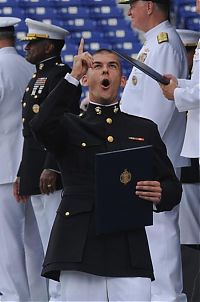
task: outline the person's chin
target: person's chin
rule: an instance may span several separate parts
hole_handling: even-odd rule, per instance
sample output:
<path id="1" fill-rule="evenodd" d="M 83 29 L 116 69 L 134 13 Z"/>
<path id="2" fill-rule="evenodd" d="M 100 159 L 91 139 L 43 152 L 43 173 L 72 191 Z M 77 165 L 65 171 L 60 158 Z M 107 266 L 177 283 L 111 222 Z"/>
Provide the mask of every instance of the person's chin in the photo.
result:
<path id="1" fill-rule="evenodd" d="M 36 62 L 30 58 L 28 57 L 25 59 L 30 63 L 34 65 L 38 64 L 36 63 L 38 62 Z"/>
<path id="2" fill-rule="evenodd" d="M 29 63 L 33 64 L 31 59 L 30 56 L 26 55 L 25 58 Z"/>

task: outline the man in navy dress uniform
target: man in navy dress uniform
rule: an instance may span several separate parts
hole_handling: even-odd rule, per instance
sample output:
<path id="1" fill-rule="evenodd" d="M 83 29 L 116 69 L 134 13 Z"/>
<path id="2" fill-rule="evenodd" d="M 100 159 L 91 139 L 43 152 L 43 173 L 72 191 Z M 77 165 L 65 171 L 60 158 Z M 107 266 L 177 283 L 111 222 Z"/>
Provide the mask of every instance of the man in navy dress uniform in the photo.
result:
<path id="1" fill-rule="evenodd" d="M 95 225 L 95 157 L 96 153 L 149 145 L 153 145 L 153 161 L 154 179 L 148 181 L 144 179 L 132 187 L 132 193 L 149 202 L 153 203 L 157 211 L 171 210 L 181 199 L 181 187 L 166 153 L 166 149 L 159 135 L 156 124 L 149 120 L 129 115 L 121 112 L 117 98 L 119 86 L 126 84 L 122 73 L 118 56 L 109 50 L 99 50 L 92 56 L 87 52 L 83 52 L 83 41 L 81 41 L 78 54 L 74 59 L 72 72 L 67 74 L 63 80 L 41 106 L 41 110 L 31 122 L 33 132 L 42 145 L 55 155 L 60 168 L 64 185 L 64 193 L 54 223 L 44 264 L 42 275 L 48 278 L 61 281 L 61 300 L 66 301 L 151 301 L 151 282 L 154 278 L 147 238 L 144 227 L 102 235 L 97 235 Z M 88 85 L 90 102 L 87 111 L 79 116 L 72 114 L 70 108 L 77 93 L 77 87 L 81 78 L 84 85 Z M 69 107 L 68 113 L 63 114 L 63 108 Z M 113 191 L 113 198 L 118 202 L 117 197 Z M 116 211 L 113 207 L 113 217 Z M 68 90 L 67 95 L 62 93 Z"/>

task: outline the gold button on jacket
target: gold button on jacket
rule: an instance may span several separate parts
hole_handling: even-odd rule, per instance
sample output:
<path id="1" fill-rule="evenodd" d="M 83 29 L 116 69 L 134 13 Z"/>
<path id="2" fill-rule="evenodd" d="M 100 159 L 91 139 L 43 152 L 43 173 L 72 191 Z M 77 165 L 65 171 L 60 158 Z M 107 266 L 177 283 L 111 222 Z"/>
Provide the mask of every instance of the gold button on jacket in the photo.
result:
<path id="1" fill-rule="evenodd" d="M 111 136 L 108 136 L 107 138 L 108 142 L 112 143 L 114 140 L 115 139 Z"/>
<path id="2" fill-rule="evenodd" d="M 108 124 L 112 124 L 112 119 L 111 118 L 107 118 L 106 121 Z"/>

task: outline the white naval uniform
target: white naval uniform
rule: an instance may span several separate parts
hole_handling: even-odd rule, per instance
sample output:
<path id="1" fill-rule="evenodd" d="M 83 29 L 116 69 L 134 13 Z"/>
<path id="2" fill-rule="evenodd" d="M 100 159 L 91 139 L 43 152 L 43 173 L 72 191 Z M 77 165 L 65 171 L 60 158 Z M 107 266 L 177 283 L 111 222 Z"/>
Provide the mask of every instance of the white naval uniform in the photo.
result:
<path id="1" fill-rule="evenodd" d="M 200 134 L 199 130 L 200 120 L 200 40 L 196 49 L 193 61 L 193 64 L 191 80 L 186 80 L 182 79 L 178 80 L 178 88 L 175 89 L 174 94 L 175 104 L 179 112 L 188 111 L 185 137 L 182 151 L 180 155 L 187 157 L 196 158 L 200 157 Z"/>
<path id="2" fill-rule="evenodd" d="M 21 158 L 23 139 L 22 134 L 21 111 L 21 104 L 20 102 L 28 82 L 31 77 L 34 70 L 32 66 L 22 57 L 18 55 L 14 47 L 6 47 L 0 49 L 0 242 L 1 246 L 0 251 L 0 291 L 4 295 L 1 297 L 2 301 L 27 301 L 43 299 L 47 302 L 47 292 L 46 283 L 40 275 L 41 265 L 43 256 L 41 242 L 36 222 L 31 203 L 24 204 L 16 202 L 13 196 L 12 189 L 12 184 L 15 180 Z"/>
<path id="3" fill-rule="evenodd" d="M 200 158 L 200 128 L 199 130 L 200 122 L 200 54 L 200 40 L 196 49 L 193 61 L 193 66 L 191 80 L 178 80 L 178 88 L 176 88 L 174 94 L 175 104 L 177 108 L 180 112 L 188 111 L 185 137 L 181 155 L 188 157 L 195 158 Z M 179 221 L 181 233 L 181 244 L 200 244 L 200 183 L 187 184 L 183 183 L 183 190 L 182 201 L 180 207 L 180 216 Z"/>
<path id="4" fill-rule="evenodd" d="M 123 93 L 121 101 L 121 110 L 132 115 L 141 116 L 153 120 L 157 125 L 162 138 L 166 145 L 167 149 L 168 155 L 175 167 L 179 167 L 188 165 L 188 159 L 180 157 L 185 131 L 186 118 L 185 113 L 179 113 L 174 103 L 165 99 L 157 82 L 134 67 L 130 75 Z M 180 237 L 178 223 L 178 216 L 179 206 L 168 212 L 154 213 L 154 225 L 146 228 L 156 280 L 152 282 L 152 301 L 165 301 L 169 302 L 176 301 L 186 301 L 186 297 L 182 292 L 182 277 L 180 247 Z M 146 41 L 138 55 L 139 59 L 162 74 L 170 73 L 180 78 L 186 78 L 188 73 L 186 51 L 178 35 L 175 30 L 168 21 L 164 21 L 144 34 Z M 168 33 L 168 41 L 165 42 L 167 35 L 162 33 Z M 162 42 L 158 42 L 158 36 Z M 161 39 L 163 35 L 165 39 Z"/>
<path id="5" fill-rule="evenodd" d="M 150 278 L 132 277 L 107 277 L 94 275 L 82 272 L 72 271 L 61 271 L 60 279 L 61 285 L 61 295 L 62 301 L 69 302 L 78 302 L 82 301 L 89 302 L 89 301 L 94 302 L 96 301 L 101 302 L 115 302 L 119 301 L 130 302 L 132 301 L 137 302 L 147 302 L 151 301 L 151 282 Z"/>
<path id="6" fill-rule="evenodd" d="M 61 199 L 61 190 L 58 190 L 53 193 L 48 195 L 47 194 L 31 195 L 31 200 L 34 211 L 36 218 L 43 247 L 44 254 L 46 254 L 50 234 L 56 214 L 56 212 L 60 203 Z M 60 283 L 56 281 L 52 280 L 47 280 L 48 284 L 48 288 L 50 301 L 61 301 L 60 290 Z"/>
<path id="7" fill-rule="evenodd" d="M 180 236 L 181 244 L 192 245 L 200 244 L 200 183 L 184 183 L 183 186 L 183 191 L 181 203 L 180 208 L 179 222 L 180 228 Z"/>

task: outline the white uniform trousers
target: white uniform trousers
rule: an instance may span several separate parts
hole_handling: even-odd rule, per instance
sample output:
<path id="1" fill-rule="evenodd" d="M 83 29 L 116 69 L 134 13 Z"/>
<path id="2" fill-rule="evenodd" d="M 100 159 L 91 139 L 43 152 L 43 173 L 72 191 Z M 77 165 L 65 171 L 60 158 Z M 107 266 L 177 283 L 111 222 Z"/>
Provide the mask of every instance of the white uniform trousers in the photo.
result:
<path id="1" fill-rule="evenodd" d="M 11 183 L 0 185 L 0 264 L 0 292 L 2 292 L 1 301 L 27 301 L 48 301 L 46 282 L 40 275 L 40 271 L 41 267 L 43 254 L 42 247 L 37 225 L 30 201 L 24 204 L 20 203 L 17 203 L 13 196 Z"/>
<path id="2" fill-rule="evenodd" d="M 155 278 L 151 285 L 151 301 L 155 301 L 158 302 L 162 301 L 169 302 L 183 302 L 187 301 L 186 295 L 182 293 L 182 267 L 181 263 L 180 242 L 180 235 L 178 222 L 179 212 L 179 205 L 178 205 L 170 211 L 158 213 L 153 213 L 153 226 L 147 226 L 146 229 L 153 265 Z"/>
<path id="3" fill-rule="evenodd" d="M 182 198 L 180 206 L 179 222 L 180 228 L 180 232 L 181 244 L 200 244 L 200 183 L 191 183 L 185 184 L 186 183 L 182 184 L 183 190 Z"/>
<path id="4" fill-rule="evenodd" d="M 31 198 L 32 203 L 38 226 L 42 242 L 44 253 L 45 255 L 47 248 L 49 239 L 52 227 L 56 214 L 56 212 L 61 200 L 61 190 L 60 190 L 48 195 L 42 195 L 44 194 L 36 195 L 32 195 Z M 49 280 L 49 297 L 50 301 L 60 301 L 60 283 L 52 280 Z"/>
<path id="5" fill-rule="evenodd" d="M 127 301 L 137 301 L 137 302 L 141 301 L 146 302 L 151 301 L 151 280 L 148 278 L 135 277 L 137 278 L 129 277 L 103 277 L 76 271 L 62 271 L 60 276 L 61 288 L 61 301 L 65 302 L 74 301 L 89 301 L 93 302 L 98 301 Z"/>

